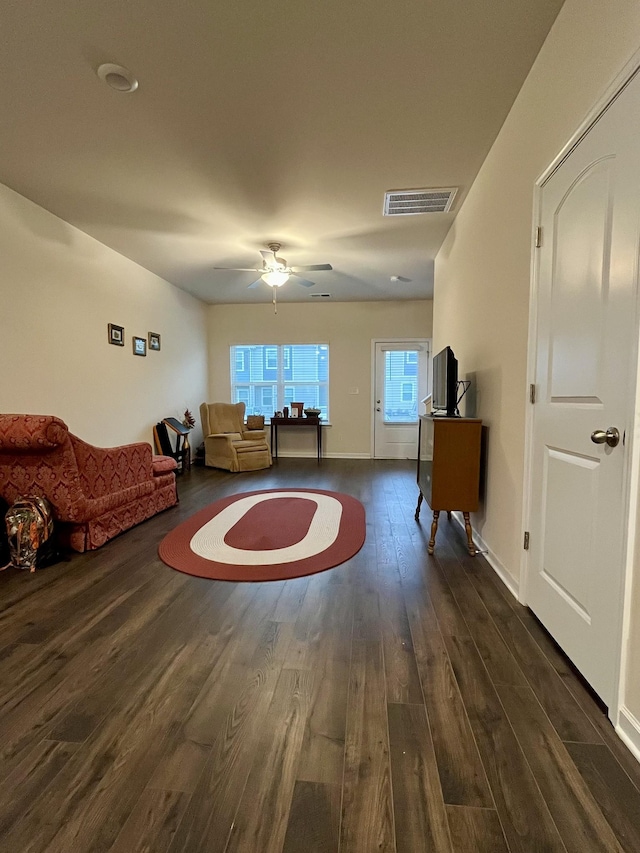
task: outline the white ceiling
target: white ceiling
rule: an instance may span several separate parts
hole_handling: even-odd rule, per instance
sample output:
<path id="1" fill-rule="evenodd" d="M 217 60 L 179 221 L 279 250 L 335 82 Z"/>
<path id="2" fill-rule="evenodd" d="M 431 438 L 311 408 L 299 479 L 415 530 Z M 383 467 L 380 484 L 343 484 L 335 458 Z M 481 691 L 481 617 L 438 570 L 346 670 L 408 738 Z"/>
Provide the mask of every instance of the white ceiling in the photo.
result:
<path id="1" fill-rule="evenodd" d="M 334 300 L 416 299 L 432 296 L 433 260 L 561 5 L 563 0 L 286 0 L 109 0 L 81 3 L 77 0 L 7 0 L 1 8 L 0 181 L 165 279 L 211 303 L 270 302 L 271 290 L 266 285 L 247 291 L 256 273 L 216 271 L 215 266 L 260 266 L 259 249 L 274 239 L 284 244 L 279 254 L 291 264 L 331 263 L 335 270 L 307 274 L 317 285 L 307 289 L 289 282 L 277 293 L 281 301 L 309 301 L 312 292 L 330 292 Z M 388 189 L 460 186 L 452 213 L 389 218 L 382 216 L 383 194 Z M 140 80 L 134 94 L 118 94 L 99 81 L 94 70 L 105 61 L 127 66 Z M 393 274 L 411 281 L 390 282 Z"/>

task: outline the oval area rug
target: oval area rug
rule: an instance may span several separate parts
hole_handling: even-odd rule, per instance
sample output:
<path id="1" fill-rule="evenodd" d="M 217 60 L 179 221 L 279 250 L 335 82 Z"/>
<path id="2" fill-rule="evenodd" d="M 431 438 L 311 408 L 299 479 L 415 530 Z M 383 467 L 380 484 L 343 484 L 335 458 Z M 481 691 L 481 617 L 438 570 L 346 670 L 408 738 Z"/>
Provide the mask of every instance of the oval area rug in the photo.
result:
<path id="1" fill-rule="evenodd" d="M 214 502 L 175 528 L 159 544 L 159 557 L 170 567 L 194 576 L 233 581 L 261 581 L 286 579 L 317 573 L 341 564 L 356 554 L 365 542 L 365 509 L 357 499 L 342 493 L 309 489 L 274 489 L 237 494 Z"/>

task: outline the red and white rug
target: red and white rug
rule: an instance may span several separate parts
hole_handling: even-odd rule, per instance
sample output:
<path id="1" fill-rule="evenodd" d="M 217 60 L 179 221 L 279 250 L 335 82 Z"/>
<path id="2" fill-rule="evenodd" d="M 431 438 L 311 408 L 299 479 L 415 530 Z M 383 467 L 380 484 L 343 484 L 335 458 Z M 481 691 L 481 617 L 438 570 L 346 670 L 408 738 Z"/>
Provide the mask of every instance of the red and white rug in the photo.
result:
<path id="1" fill-rule="evenodd" d="M 278 489 L 237 494 L 217 501 L 199 512 L 170 532 L 159 545 L 159 556 L 169 566 L 185 573 L 213 579 L 237 581 L 262 581 L 292 578 L 320 572 L 345 562 L 359 551 L 365 541 L 365 509 L 357 499 L 342 493 L 308 489 Z"/>

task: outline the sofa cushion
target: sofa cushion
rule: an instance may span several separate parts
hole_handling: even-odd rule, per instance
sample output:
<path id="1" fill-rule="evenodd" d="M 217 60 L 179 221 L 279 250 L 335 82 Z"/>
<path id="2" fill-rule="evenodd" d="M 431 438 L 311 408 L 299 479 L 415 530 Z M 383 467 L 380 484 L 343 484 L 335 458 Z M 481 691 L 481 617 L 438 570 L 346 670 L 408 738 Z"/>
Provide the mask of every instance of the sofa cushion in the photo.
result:
<path id="1" fill-rule="evenodd" d="M 152 467 L 154 476 L 157 476 L 175 471 L 178 467 L 175 459 L 165 455 L 152 455 Z"/>

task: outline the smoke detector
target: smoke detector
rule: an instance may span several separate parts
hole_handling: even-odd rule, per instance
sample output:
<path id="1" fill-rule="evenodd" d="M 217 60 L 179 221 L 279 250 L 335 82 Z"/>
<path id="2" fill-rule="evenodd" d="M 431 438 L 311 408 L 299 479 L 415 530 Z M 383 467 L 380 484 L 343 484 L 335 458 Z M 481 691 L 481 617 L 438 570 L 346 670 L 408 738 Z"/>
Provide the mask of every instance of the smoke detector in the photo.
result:
<path id="1" fill-rule="evenodd" d="M 99 66 L 96 72 L 99 79 L 105 83 L 111 88 L 122 93 L 133 93 L 138 87 L 138 81 L 130 71 L 122 66 L 110 63 L 104 63 Z"/>

